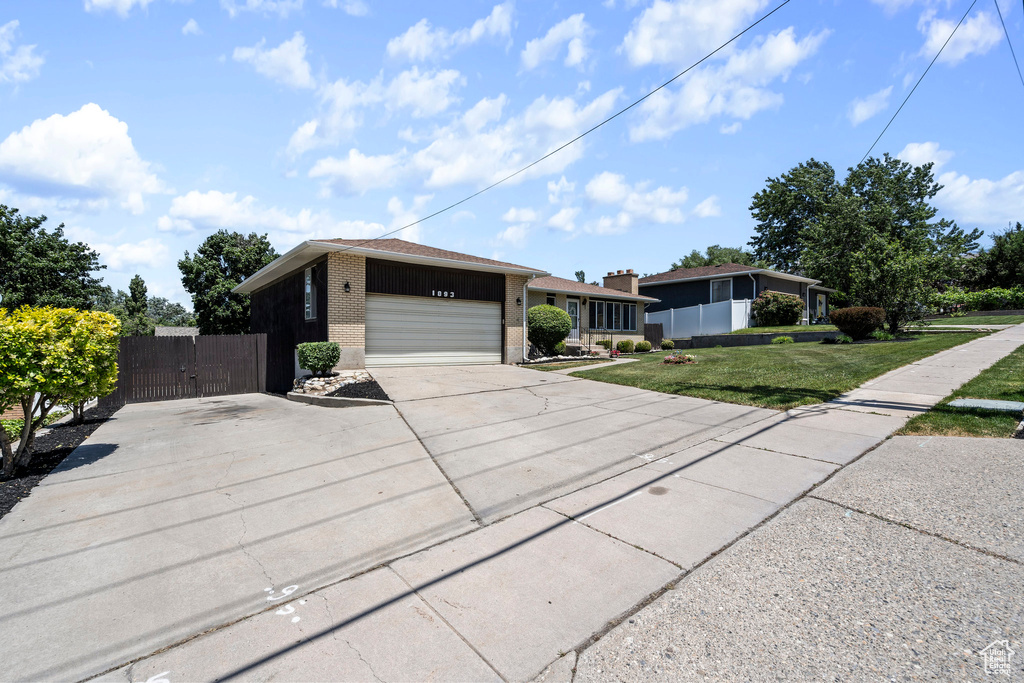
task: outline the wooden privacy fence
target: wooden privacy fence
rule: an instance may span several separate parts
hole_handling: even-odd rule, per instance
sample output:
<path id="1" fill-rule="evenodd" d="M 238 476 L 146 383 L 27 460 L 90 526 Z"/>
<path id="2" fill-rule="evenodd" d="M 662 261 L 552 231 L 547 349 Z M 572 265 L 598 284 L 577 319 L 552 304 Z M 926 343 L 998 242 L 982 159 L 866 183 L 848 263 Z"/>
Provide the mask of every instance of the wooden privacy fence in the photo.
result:
<path id="1" fill-rule="evenodd" d="M 644 337 L 646 341 L 650 342 L 655 349 L 657 349 L 664 338 L 663 333 L 663 327 L 662 323 L 644 323 Z"/>
<path id="2" fill-rule="evenodd" d="M 234 394 L 264 392 L 266 388 L 266 334 L 216 335 L 189 337 L 123 337 L 119 345 L 117 386 L 113 393 L 100 399 L 100 406 L 117 406 L 133 403 Z"/>

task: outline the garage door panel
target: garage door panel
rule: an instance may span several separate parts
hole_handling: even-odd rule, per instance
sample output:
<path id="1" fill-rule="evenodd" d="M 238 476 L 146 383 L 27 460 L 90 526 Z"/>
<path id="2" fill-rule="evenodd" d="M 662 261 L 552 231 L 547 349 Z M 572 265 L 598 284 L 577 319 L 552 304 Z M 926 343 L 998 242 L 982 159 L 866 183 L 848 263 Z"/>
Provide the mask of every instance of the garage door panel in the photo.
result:
<path id="1" fill-rule="evenodd" d="M 366 363 L 368 367 L 382 367 L 398 365 L 452 365 L 501 363 L 501 304 L 497 303 L 367 294 L 366 300 Z"/>

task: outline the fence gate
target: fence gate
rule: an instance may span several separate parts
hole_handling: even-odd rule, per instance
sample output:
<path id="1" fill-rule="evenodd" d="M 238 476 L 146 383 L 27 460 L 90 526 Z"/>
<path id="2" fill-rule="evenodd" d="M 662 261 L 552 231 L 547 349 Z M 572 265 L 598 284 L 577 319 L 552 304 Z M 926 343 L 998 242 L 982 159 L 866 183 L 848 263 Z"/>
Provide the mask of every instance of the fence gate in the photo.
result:
<path id="1" fill-rule="evenodd" d="M 266 334 L 250 335 L 217 335 L 190 337 L 123 337 L 120 341 L 118 360 L 118 378 L 115 392 L 99 400 L 102 406 L 117 406 L 133 403 L 266 391 Z"/>

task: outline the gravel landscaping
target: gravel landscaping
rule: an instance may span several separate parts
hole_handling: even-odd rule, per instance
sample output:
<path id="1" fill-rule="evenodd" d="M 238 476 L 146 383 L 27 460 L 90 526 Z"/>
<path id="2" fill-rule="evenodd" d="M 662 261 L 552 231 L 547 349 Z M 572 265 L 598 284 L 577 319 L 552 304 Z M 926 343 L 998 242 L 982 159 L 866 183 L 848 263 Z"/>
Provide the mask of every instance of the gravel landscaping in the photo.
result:
<path id="1" fill-rule="evenodd" d="M 324 395 L 334 397 L 355 398 L 391 401 L 391 399 L 379 384 L 374 380 L 370 380 L 344 385 Z"/>
<path id="2" fill-rule="evenodd" d="M 0 517 L 4 516 L 44 478 L 63 461 L 65 457 L 87 439 L 98 427 L 115 413 L 118 408 L 104 408 L 94 407 L 85 411 L 83 425 L 74 425 L 69 420 L 49 427 L 45 433 L 40 432 L 35 439 L 32 449 L 34 455 L 30 467 L 17 470 L 12 479 L 0 479 Z"/>

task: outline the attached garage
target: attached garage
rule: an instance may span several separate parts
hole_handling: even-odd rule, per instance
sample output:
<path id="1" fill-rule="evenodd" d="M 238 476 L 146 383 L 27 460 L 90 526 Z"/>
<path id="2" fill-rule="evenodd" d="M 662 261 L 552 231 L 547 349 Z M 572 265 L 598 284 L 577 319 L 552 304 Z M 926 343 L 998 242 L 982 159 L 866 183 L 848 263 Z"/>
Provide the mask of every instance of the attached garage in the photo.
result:
<path id="1" fill-rule="evenodd" d="M 414 365 L 451 365 L 500 364 L 502 360 L 502 307 L 501 303 L 372 294 L 366 294 L 366 367 L 379 367 Z"/>

